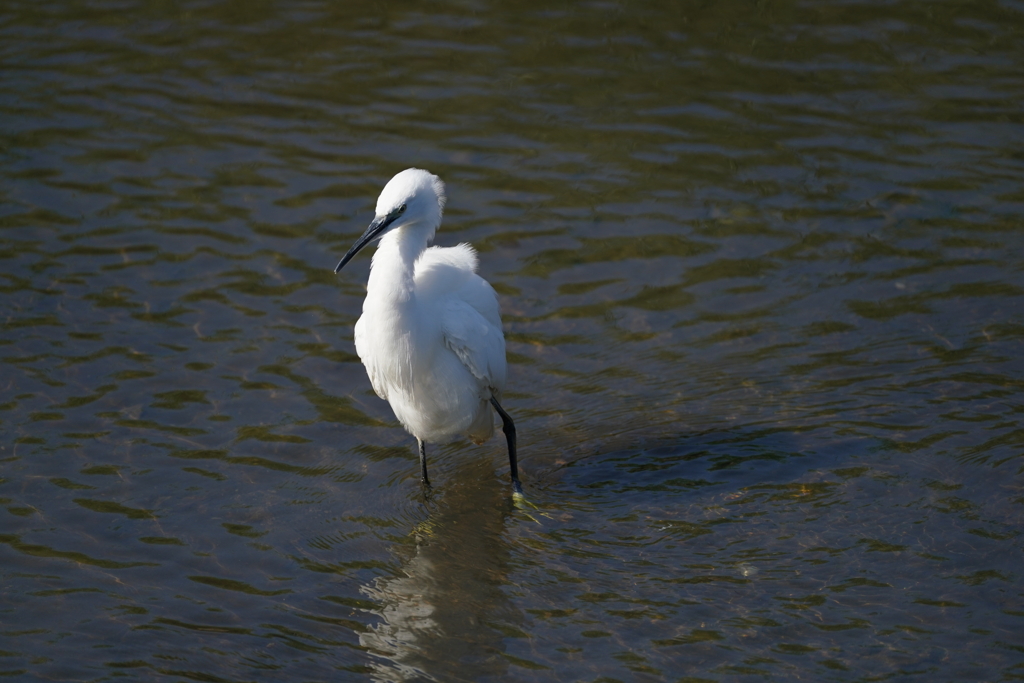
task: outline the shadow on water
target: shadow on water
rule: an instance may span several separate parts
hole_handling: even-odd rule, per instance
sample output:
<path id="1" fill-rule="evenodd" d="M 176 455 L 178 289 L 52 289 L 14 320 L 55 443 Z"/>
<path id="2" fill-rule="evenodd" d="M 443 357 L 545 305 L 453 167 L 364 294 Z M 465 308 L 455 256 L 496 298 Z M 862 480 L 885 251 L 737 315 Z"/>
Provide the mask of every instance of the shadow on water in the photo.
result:
<path id="1" fill-rule="evenodd" d="M 476 681 L 501 676 L 509 668 L 502 641 L 511 632 L 521 632 L 523 616 L 502 588 L 508 582 L 510 547 L 505 527 L 515 510 L 508 488 L 494 476 L 493 462 L 486 458 L 468 458 L 448 477 L 444 488 L 430 494 L 428 501 L 429 516 L 409 533 L 408 544 L 395 549 L 401 563 L 396 575 L 379 577 L 363 588 L 365 595 L 378 604 L 380 621 L 360 636 L 360 644 L 379 659 L 372 664 L 377 681 L 419 681 L 425 677 L 443 681 Z"/>
<path id="2" fill-rule="evenodd" d="M 682 435 L 581 458 L 553 473 L 535 514 L 508 522 L 516 580 L 534 587 L 518 604 L 527 616 L 532 642 L 508 641 L 506 654 L 534 669 L 550 669 L 552 679 L 603 675 L 618 680 L 663 680 L 667 674 L 702 673 L 719 680 L 816 672 L 817 680 L 868 680 L 891 673 L 973 678 L 1000 659 L 999 649 L 1014 639 L 1014 611 L 1004 605 L 1015 571 L 1005 543 L 1016 535 L 1010 502 L 1018 487 L 991 479 L 980 487 L 970 471 L 924 455 L 908 456 L 882 439 L 847 438 L 796 430 L 734 429 Z M 958 653 L 965 643 L 990 648 L 983 658 L 964 661 Z M 987 492 L 979 496 L 959 482 Z"/>

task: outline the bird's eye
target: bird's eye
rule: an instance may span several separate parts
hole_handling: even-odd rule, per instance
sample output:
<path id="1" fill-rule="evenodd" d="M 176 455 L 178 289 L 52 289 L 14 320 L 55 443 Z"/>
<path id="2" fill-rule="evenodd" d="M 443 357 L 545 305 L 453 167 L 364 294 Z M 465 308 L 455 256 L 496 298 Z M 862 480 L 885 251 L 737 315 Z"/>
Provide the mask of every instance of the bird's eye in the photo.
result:
<path id="1" fill-rule="evenodd" d="M 404 202 L 403 204 L 399 206 L 396 212 L 397 214 L 401 214 L 405 212 L 407 206 Z"/>

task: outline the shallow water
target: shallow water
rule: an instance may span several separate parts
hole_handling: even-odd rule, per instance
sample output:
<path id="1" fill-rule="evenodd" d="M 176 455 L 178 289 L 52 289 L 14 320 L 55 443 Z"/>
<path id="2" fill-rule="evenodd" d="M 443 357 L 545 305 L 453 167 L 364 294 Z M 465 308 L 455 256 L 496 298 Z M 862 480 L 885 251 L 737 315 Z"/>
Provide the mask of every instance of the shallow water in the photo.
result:
<path id="1" fill-rule="evenodd" d="M 1022 543 L 1024 424 L 1024 3 L 622 3 L 202 3 L 12 2 L 0 9 L 0 434 L 0 673 L 22 680 L 566 680 L 1016 680 L 1024 678 Z M 405 166 L 427 167 L 448 182 L 449 205 L 437 243 L 473 242 L 501 300 L 511 366 L 505 406 L 517 420 L 528 507 L 511 504 L 503 440 L 431 449 L 432 497 L 422 495 L 414 443 L 372 391 L 351 343 L 370 259 L 363 254 L 337 277 L 331 269 L 369 220 L 380 187 Z"/>

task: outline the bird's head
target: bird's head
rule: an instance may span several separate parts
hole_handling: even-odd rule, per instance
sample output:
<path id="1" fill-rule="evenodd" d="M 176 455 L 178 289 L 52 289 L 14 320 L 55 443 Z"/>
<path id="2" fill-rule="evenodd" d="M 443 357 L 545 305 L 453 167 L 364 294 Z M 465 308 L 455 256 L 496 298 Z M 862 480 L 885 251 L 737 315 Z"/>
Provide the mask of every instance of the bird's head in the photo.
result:
<path id="1" fill-rule="evenodd" d="M 375 217 L 363 234 L 341 260 L 335 270 L 335 274 L 366 245 L 387 233 L 405 227 L 417 227 L 424 230 L 429 242 L 440 223 L 446 198 L 444 183 L 436 176 L 424 170 L 411 168 L 400 172 L 387 183 L 377 201 Z"/>

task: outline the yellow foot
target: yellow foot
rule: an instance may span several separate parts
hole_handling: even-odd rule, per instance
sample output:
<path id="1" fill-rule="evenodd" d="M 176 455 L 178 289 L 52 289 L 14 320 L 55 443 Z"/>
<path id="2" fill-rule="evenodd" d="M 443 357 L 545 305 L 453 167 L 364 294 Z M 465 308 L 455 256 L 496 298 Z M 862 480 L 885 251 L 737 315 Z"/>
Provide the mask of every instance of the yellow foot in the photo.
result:
<path id="1" fill-rule="evenodd" d="M 542 524 L 538 517 L 553 518 L 550 514 L 541 511 L 541 507 L 527 499 L 520 491 L 515 491 L 512 496 L 514 507 L 519 510 L 521 515 L 538 524 Z"/>

